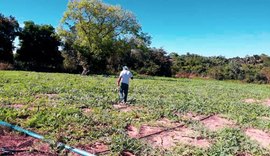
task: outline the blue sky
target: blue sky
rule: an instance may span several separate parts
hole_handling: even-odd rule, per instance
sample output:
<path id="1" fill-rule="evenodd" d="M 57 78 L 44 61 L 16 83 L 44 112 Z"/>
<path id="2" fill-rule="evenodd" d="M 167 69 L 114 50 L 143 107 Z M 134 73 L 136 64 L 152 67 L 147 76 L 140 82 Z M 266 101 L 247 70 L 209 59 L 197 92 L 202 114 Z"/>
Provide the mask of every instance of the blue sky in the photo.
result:
<path id="1" fill-rule="evenodd" d="M 216 56 L 220 55 L 228 57 L 233 57 L 238 56 L 243 57 L 247 55 L 259 54 L 264 53 L 270 55 L 270 0 L 103 0 L 104 2 L 115 5 L 120 5 L 125 9 L 129 10 L 135 14 L 144 31 L 148 33 L 152 36 L 152 46 L 157 48 L 162 47 L 168 52 L 177 52 L 182 55 L 188 52 L 206 56 Z M 0 12 L 6 16 L 11 15 L 15 16 L 20 23 L 27 20 L 32 20 L 36 23 L 41 24 L 50 24 L 57 27 L 60 20 L 66 8 L 67 0 L 0 0 Z"/>

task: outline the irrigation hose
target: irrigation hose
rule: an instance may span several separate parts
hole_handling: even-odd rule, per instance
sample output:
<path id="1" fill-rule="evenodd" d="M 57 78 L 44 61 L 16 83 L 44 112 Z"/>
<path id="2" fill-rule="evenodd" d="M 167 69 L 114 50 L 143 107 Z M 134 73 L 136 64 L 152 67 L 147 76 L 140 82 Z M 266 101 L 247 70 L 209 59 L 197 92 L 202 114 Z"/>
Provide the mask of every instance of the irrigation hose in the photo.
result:
<path id="1" fill-rule="evenodd" d="M 30 136 L 41 140 L 49 143 L 53 142 L 53 141 L 46 139 L 41 135 L 38 134 L 28 130 L 26 130 L 18 126 L 10 124 L 6 122 L 0 120 L 0 126 L 2 126 L 10 128 L 10 129 L 18 131 L 26 134 Z M 57 144 L 58 147 L 63 147 L 68 150 L 74 152 L 83 156 L 96 156 L 93 154 L 91 154 L 83 150 L 78 149 L 64 144 L 60 142 L 58 143 Z"/>

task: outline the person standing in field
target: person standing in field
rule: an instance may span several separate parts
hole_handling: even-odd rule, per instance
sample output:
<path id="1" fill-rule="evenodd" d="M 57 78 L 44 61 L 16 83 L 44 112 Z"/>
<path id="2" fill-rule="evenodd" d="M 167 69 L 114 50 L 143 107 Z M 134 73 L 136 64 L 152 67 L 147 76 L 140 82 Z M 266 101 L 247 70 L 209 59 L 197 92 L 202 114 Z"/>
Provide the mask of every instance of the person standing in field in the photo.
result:
<path id="1" fill-rule="evenodd" d="M 127 66 L 124 66 L 123 69 L 120 74 L 118 79 L 117 84 L 119 88 L 119 89 L 120 102 L 123 102 L 123 99 L 125 104 L 127 101 L 128 92 L 129 86 L 129 79 L 133 79 L 133 76 L 131 72 L 129 71 Z"/>

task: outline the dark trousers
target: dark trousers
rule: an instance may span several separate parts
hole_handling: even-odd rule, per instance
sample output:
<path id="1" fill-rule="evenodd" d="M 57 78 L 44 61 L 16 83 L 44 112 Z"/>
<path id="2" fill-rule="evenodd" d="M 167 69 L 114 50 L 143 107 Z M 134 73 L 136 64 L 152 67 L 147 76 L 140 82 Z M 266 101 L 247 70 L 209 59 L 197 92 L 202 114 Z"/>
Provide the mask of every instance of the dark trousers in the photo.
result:
<path id="1" fill-rule="evenodd" d="M 124 83 L 121 83 L 119 95 L 120 95 L 120 101 L 121 103 L 124 99 L 124 102 L 127 102 L 128 91 L 129 85 Z"/>

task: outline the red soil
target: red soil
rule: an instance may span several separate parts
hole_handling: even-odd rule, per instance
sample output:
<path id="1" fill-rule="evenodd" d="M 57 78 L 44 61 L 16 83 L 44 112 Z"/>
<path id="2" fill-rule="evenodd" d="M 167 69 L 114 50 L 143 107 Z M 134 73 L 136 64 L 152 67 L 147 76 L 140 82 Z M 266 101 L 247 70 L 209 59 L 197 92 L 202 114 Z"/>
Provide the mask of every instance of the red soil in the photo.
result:
<path id="1" fill-rule="evenodd" d="M 12 152 L 16 156 L 38 156 L 42 155 L 51 156 L 55 156 L 60 155 L 53 151 L 48 143 L 45 143 L 39 140 L 29 136 L 19 134 L 11 131 L 5 130 L 4 129 L 0 127 L 0 155 L 8 154 L 12 154 L 12 153 L 4 153 L 3 148 L 7 149 L 8 150 L 13 150 L 17 152 Z M 97 154 L 108 151 L 108 146 L 102 143 L 98 142 L 90 145 L 79 145 L 75 147 L 86 151 L 90 153 Z M 69 154 L 67 155 L 78 155 L 74 153 L 69 151 L 65 151 L 64 152 Z"/>
<path id="2" fill-rule="evenodd" d="M 49 145 L 31 137 L 23 135 L 20 135 L 16 133 L 12 132 L 4 132 L 4 130 L 0 128 L 1 132 L 0 137 L 0 149 L 3 148 L 1 149 L 5 148 L 7 150 L 13 150 L 17 152 L 12 152 L 15 154 L 13 155 L 28 156 L 49 155 L 57 155 L 56 153 L 52 151 Z M 0 155 L 9 154 L 7 153 L 5 153 L 4 150 L 0 150 Z M 10 154 L 12 154 L 12 153 L 8 153 Z"/>
<path id="3" fill-rule="evenodd" d="M 249 103 L 253 103 L 260 102 L 260 100 L 258 100 L 250 98 L 251 99 L 245 99 L 244 102 Z"/>
<path id="4" fill-rule="evenodd" d="M 267 106 L 270 106 L 270 99 L 259 100 L 253 99 L 245 99 L 244 102 L 249 103 L 261 103 Z"/>
<path id="5" fill-rule="evenodd" d="M 202 148 L 206 148 L 210 146 L 210 143 L 205 139 L 203 139 L 197 135 L 196 136 L 196 132 L 190 129 L 185 127 L 183 127 L 176 129 L 177 130 L 163 132 L 158 135 L 154 135 L 147 138 L 147 141 L 155 146 L 166 148 L 173 147 L 171 146 L 175 146 L 178 144 L 185 144 Z"/>
<path id="6" fill-rule="evenodd" d="M 134 154 L 128 151 L 125 151 L 121 153 L 121 156 L 136 156 Z"/>
<path id="7" fill-rule="evenodd" d="M 139 138 L 139 130 L 135 127 L 131 125 L 130 124 L 127 128 L 127 132 L 130 137 L 133 138 Z"/>
<path id="8" fill-rule="evenodd" d="M 263 103 L 264 104 L 268 106 L 270 106 L 270 99 L 265 99 Z"/>
<path id="9" fill-rule="evenodd" d="M 268 120 L 269 122 L 270 118 L 270 117 L 262 116 L 264 117 L 259 117 L 259 119 L 264 120 Z"/>
<path id="10" fill-rule="evenodd" d="M 166 131 L 166 128 L 162 127 L 153 127 L 146 125 L 142 125 L 140 128 L 139 132 L 138 137 L 141 138 L 154 135 L 159 135 L 161 132 Z"/>
<path id="11" fill-rule="evenodd" d="M 198 77 L 198 75 L 190 73 L 180 72 L 174 75 L 176 76 L 174 77 L 179 78 L 194 78 Z"/>
<path id="12" fill-rule="evenodd" d="M 78 145 L 77 149 L 78 148 L 84 150 L 92 154 L 98 154 L 102 153 L 107 152 L 109 151 L 109 147 L 103 143 L 99 142 L 96 142 L 96 143 L 88 145 Z"/>
<path id="13" fill-rule="evenodd" d="M 83 108 L 85 109 L 82 109 L 84 113 L 88 114 L 92 112 L 92 109 L 88 108 Z"/>
<path id="14" fill-rule="evenodd" d="M 251 154 L 247 153 L 239 153 L 235 156 L 253 156 Z"/>
<path id="15" fill-rule="evenodd" d="M 195 113 L 191 112 L 187 112 L 189 113 L 185 113 L 187 114 L 180 116 L 184 119 L 194 120 L 198 121 L 203 119 L 207 116 L 203 115 L 199 115 Z"/>
<path id="16" fill-rule="evenodd" d="M 178 144 L 184 144 L 194 146 L 201 148 L 207 148 L 210 146 L 210 142 L 207 140 L 199 136 L 199 132 L 197 132 L 189 128 L 185 127 L 183 127 L 183 125 L 179 123 L 173 123 L 169 121 L 171 120 L 166 119 L 162 119 L 157 122 L 157 124 L 164 122 L 165 122 L 163 126 L 159 126 L 155 127 L 154 126 L 142 125 L 139 130 L 135 127 L 130 125 L 127 128 L 128 135 L 133 138 L 136 138 L 143 139 L 147 142 L 154 147 L 161 147 L 165 149 L 175 146 Z M 163 127 L 167 125 L 171 126 L 174 125 L 174 127 Z"/>
<path id="17" fill-rule="evenodd" d="M 22 109 L 23 109 L 23 107 L 27 106 L 23 104 L 10 104 L 8 105 L 0 104 L 0 107 L 11 108 L 13 108 L 17 110 Z M 31 106 L 29 107 L 28 105 L 27 109 L 30 110 L 34 110 L 35 108 Z"/>
<path id="18" fill-rule="evenodd" d="M 166 118 L 163 118 L 159 120 L 155 123 L 158 125 L 158 126 L 170 128 L 180 126 L 184 124 L 182 123 L 176 122 L 172 122 L 172 121 Z"/>
<path id="19" fill-rule="evenodd" d="M 247 128 L 249 129 L 246 129 L 245 134 L 251 138 L 251 140 L 254 140 L 258 142 L 262 147 L 267 148 L 269 149 L 270 143 L 270 134 L 258 129 L 251 128 Z"/>
<path id="20" fill-rule="evenodd" d="M 9 108 L 20 109 L 26 105 L 20 104 L 0 104 L 1 107 Z"/>
<path id="21" fill-rule="evenodd" d="M 14 109 L 19 109 L 25 106 L 22 104 L 12 104 L 8 107 L 16 108 Z"/>
<path id="22" fill-rule="evenodd" d="M 113 106 L 114 108 L 119 110 L 123 112 L 129 112 L 135 110 L 133 109 L 137 109 L 135 107 L 124 104 L 114 104 Z"/>
<path id="23" fill-rule="evenodd" d="M 201 121 L 199 121 L 210 130 L 212 131 L 216 131 L 226 127 L 232 127 L 236 124 L 234 122 L 221 117 L 219 115 L 215 115 L 213 116 L 212 116 Z"/>
<path id="24" fill-rule="evenodd" d="M 50 99 L 54 99 L 58 97 L 58 94 L 38 94 L 34 97 L 37 99 L 44 97 L 46 97 Z"/>

